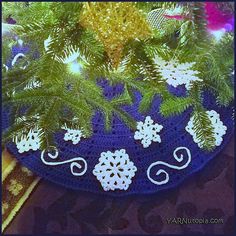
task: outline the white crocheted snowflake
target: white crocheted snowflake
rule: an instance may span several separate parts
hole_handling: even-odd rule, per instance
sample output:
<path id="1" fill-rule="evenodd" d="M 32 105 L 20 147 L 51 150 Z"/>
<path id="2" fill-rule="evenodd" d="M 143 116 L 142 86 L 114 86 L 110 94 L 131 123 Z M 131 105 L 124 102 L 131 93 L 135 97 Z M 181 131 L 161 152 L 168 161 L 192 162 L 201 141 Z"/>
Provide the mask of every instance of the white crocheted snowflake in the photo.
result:
<path id="1" fill-rule="evenodd" d="M 192 82 L 197 81 L 201 81 L 203 80 L 198 77 L 199 71 L 191 69 L 195 63 L 196 62 L 184 63 L 180 63 L 176 60 L 174 60 L 166 61 L 161 58 L 157 56 L 154 59 L 160 74 L 166 82 L 174 87 L 176 87 L 179 85 L 183 85 L 183 83 L 188 91 L 191 87 Z"/>
<path id="2" fill-rule="evenodd" d="M 149 115 L 145 118 L 145 122 L 140 121 L 138 122 L 137 123 L 137 131 L 135 132 L 134 139 L 137 140 L 142 140 L 141 143 L 142 143 L 144 148 L 146 148 L 150 146 L 152 142 L 157 142 L 161 143 L 161 139 L 159 134 L 158 133 L 162 130 L 163 126 L 156 123 L 154 125 L 154 122 Z"/>
<path id="3" fill-rule="evenodd" d="M 227 127 L 226 127 L 220 119 L 220 116 L 216 111 L 212 110 L 206 112 L 211 122 L 212 126 L 214 130 L 215 146 L 220 146 L 223 140 L 222 136 L 226 134 Z M 193 137 L 194 142 L 197 143 L 200 148 L 203 146 L 199 139 L 197 137 L 196 133 L 194 132 L 193 125 L 194 116 L 192 116 L 189 121 L 186 127 L 185 126 L 186 131 L 192 135 Z"/>
<path id="4" fill-rule="evenodd" d="M 71 129 L 66 127 L 62 128 L 65 129 L 67 131 L 64 136 L 64 140 L 67 141 L 73 141 L 71 142 L 75 145 L 79 143 L 82 137 L 84 137 L 83 132 L 82 134 L 82 130 L 76 129 Z"/>
<path id="5" fill-rule="evenodd" d="M 30 150 L 36 151 L 37 150 L 40 148 L 40 144 L 41 140 L 40 137 L 40 133 L 41 129 L 40 129 L 34 128 L 36 129 L 31 129 L 25 136 L 25 134 L 19 137 L 15 137 L 15 140 L 13 140 L 15 143 L 17 147 L 19 153 L 27 152 Z"/>
<path id="6" fill-rule="evenodd" d="M 100 182 L 105 192 L 106 191 L 118 189 L 121 190 L 127 190 L 132 181 L 131 179 L 135 176 L 135 172 L 138 170 L 132 161 L 130 161 L 129 156 L 124 149 L 120 149 L 122 150 L 117 150 L 114 152 L 106 151 L 108 152 L 102 152 L 99 159 L 99 163 L 94 167 L 93 173 Z"/>

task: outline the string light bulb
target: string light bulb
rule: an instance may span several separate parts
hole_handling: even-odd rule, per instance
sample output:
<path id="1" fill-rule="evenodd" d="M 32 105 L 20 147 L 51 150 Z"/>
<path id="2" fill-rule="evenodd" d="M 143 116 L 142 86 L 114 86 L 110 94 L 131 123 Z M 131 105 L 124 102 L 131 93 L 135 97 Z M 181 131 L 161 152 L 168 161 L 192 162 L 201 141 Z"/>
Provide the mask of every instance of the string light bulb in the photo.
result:
<path id="1" fill-rule="evenodd" d="M 82 70 L 83 66 L 83 64 L 76 59 L 74 61 L 67 63 L 68 65 L 69 71 L 73 74 L 80 74 Z"/>
<path id="2" fill-rule="evenodd" d="M 73 53 L 63 60 L 63 63 L 66 64 L 74 62 L 80 55 L 80 54 L 78 51 Z"/>
<path id="3" fill-rule="evenodd" d="M 209 32 L 214 36 L 214 37 L 217 42 L 219 42 L 222 38 L 224 35 L 226 31 L 223 27 L 222 29 L 218 30 L 214 30 L 213 32 L 213 30 Z"/>
<path id="4" fill-rule="evenodd" d="M 64 64 L 68 64 L 74 62 L 80 55 L 79 51 L 77 51 L 79 50 L 75 51 L 69 55 L 65 58 L 64 59 L 60 58 L 57 56 L 55 56 L 55 59 L 60 62 L 62 61 Z M 50 35 L 45 41 L 44 39 L 44 47 L 46 53 L 47 51 L 48 53 L 49 49 L 52 39 Z"/>
<path id="5" fill-rule="evenodd" d="M 17 41 L 20 47 L 21 46 L 22 47 L 24 42 L 23 41 L 22 39 L 18 39 Z"/>

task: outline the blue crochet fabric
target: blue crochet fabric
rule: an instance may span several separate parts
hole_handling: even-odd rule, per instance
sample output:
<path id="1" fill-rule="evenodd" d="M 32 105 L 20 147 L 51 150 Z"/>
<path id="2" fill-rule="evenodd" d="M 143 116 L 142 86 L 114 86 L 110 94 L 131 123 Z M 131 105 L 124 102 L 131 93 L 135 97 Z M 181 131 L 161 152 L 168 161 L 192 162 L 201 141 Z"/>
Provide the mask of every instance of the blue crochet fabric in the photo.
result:
<path id="1" fill-rule="evenodd" d="M 104 129 L 103 117 L 101 113 L 97 112 L 92 121 L 94 133 L 91 138 L 81 140 L 77 145 L 73 145 L 72 142 L 66 142 L 63 140 L 65 131 L 58 132 L 55 136 L 57 147 L 59 151 L 60 161 L 71 159 L 75 157 L 82 157 L 87 161 L 88 169 L 86 173 L 82 176 L 73 176 L 69 170 L 69 165 L 53 166 L 46 166 L 40 159 L 41 151 L 30 151 L 26 153 L 19 154 L 15 144 L 11 142 L 7 144 L 8 151 L 13 155 L 25 166 L 40 176 L 51 181 L 69 188 L 116 196 L 122 196 L 132 194 L 144 194 L 153 193 L 176 186 L 195 172 L 200 170 L 214 157 L 215 157 L 228 142 L 233 131 L 232 107 L 219 107 L 215 105 L 215 98 L 209 93 L 205 92 L 204 97 L 204 107 L 208 110 L 214 110 L 220 114 L 220 118 L 227 128 L 227 132 L 223 137 L 223 141 L 221 146 L 217 147 L 211 152 L 207 152 L 200 149 L 196 143 L 194 143 L 191 135 L 184 130 L 191 116 L 191 109 L 187 110 L 180 115 L 168 118 L 163 117 L 159 114 L 160 98 L 156 96 L 150 110 L 147 114 L 140 114 L 138 111 L 138 106 L 141 99 L 141 94 L 134 90 L 135 102 L 132 106 L 123 106 L 123 109 L 130 113 L 136 121 L 144 121 L 146 116 L 150 115 L 154 121 L 163 126 L 163 130 L 160 132 L 162 143 L 153 143 L 147 148 L 144 149 L 140 141 L 134 140 L 134 132 L 129 129 L 118 117 L 114 116 L 111 132 L 107 133 Z M 137 169 L 137 170 L 127 191 L 119 190 L 105 192 L 92 172 L 102 152 L 119 150 L 124 148 Z M 179 146 L 188 148 L 192 155 L 192 160 L 187 168 L 177 171 L 164 166 L 164 168 L 169 174 L 169 182 L 162 185 L 154 185 L 147 177 L 147 169 L 153 162 L 160 161 L 166 162 L 173 165 L 179 165 L 173 156 L 173 151 Z M 113 87 L 109 86 L 107 80 L 101 79 L 98 83 L 104 90 L 104 96 L 109 99 L 123 91 L 123 85 L 117 85 Z M 3 108 L 2 123 L 4 129 L 9 127 L 10 108 Z M 185 89 L 182 85 L 177 88 L 169 87 L 170 91 L 175 94 L 180 96 L 185 94 Z"/>

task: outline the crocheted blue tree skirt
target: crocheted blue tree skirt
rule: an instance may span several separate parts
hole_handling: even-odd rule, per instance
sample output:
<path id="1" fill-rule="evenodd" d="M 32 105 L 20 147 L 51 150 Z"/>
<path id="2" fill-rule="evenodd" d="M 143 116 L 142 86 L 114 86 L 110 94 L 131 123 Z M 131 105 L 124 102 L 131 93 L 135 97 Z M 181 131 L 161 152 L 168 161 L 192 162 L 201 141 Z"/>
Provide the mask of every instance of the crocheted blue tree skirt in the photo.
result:
<path id="1" fill-rule="evenodd" d="M 204 107 L 208 110 L 214 110 L 220 114 L 220 119 L 227 128 L 226 134 L 223 137 L 223 142 L 211 152 L 203 151 L 193 140 L 193 138 L 185 129 L 191 116 L 191 107 L 180 115 L 164 118 L 159 112 L 159 108 L 161 101 L 160 97 L 156 96 L 149 111 L 143 115 L 138 112 L 138 108 L 141 98 L 141 94 L 134 90 L 135 100 L 134 105 L 128 106 L 121 107 L 125 110 L 137 121 L 144 121 L 146 116 L 150 116 L 154 122 L 164 126 L 160 133 L 161 143 L 157 142 L 153 142 L 149 147 L 144 148 L 140 141 L 134 139 L 134 131 L 131 131 L 119 118 L 114 115 L 112 124 L 112 128 L 110 132 L 105 131 L 104 126 L 103 115 L 98 111 L 92 120 L 93 128 L 93 135 L 89 138 L 82 138 L 80 142 L 75 145 L 68 141 L 64 141 L 65 129 L 55 134 L 55 138 L 59 155 L 59 161 L 69 160 L 76 157 L 82 157 L 87 163 L 87 170 L 85 174 L 81 176 L 76 176 L 71 173 L 69 164 L 54 166 L 49 166 L 44 164 L 41 159 L 41 151 L 31 151 L 20 154 L 15 143 L 11 142 L 7 144 L 8 151 L 19 161 L 25 166 L 38 175 L 46 179 L 63 186 L 77 190 L 89 191 L 95 193 L 101 193 L 116 196 L 121 196 L 133 194 L 148 194 L 171 188 L 178 185 L 191 175 L 204 167 L 211 159 L 217 155 L 228 142 L 233 132 L 232 106 L 226 107 L 222 107 L 216 106 L 214 96 L 206 91 L 204 95 Z M 98 164 L 101 153 L 109 151 L 114 152 L 123 148 L 137 169 L 130 184 L 126 190 L 113 190 L 105 191 L 93 172 L 94 168 Z M 104 90 L 104 96 L 109 99 L 122 92 L 124 86 L 118 85 L 111 87 L 105 79 L 100 79 L 98 83 Z M 185 147 L 191 152 L 191 159 L 186 168 L 171 168 L 171 166 L 183 166 L 182 162 L 186 164 L 187 155 L 186 150 L 182 150 L 183 160 L 177 161 L 173 155 L 174 150 L 179 147 Z M 9 119 L 11 109 L 4 107 L 2 117 L 3 130 L 10 126 Z M 170 91 L 179 96 L 185 95 L 186 91 L 183 86 L 178 86 L 177 88 L 169 87 Z M 160 164 L 152 167 L 149 176 L 153 181 L 148 178 L 147 172 L 151 165 L 159 160 L 168 164 L 166 165 Z M 165 180 L 162 184 L 156 184 L 157 181 L 161 182 Z M 162 170 L 157 177 L 157 172 L 161 169 Z M 167 181 L 167 174 L 169 178 Z"/>

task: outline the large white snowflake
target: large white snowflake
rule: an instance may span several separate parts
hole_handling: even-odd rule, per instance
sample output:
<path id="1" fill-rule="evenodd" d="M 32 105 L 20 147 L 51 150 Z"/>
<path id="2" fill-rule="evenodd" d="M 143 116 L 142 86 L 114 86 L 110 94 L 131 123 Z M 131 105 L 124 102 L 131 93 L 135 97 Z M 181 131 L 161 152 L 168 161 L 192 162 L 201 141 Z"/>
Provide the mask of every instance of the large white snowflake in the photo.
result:
<path id="1" fill-rule="evenodd" d="M 129 160 L 129 155 L 127 154 L 125 149 L 120 149 L 122 150 L 117 150 L 114 152 L 109 151 L 105 152 L 102 152 L 99 159 L 99 163 L 94 167 L 93 173 L 100 182 L 105 192 L 106 191 L 113 190 L 113 191 L 117 189 L 122 190 L 127 190 L 132 181 L 131 179 L 135 176 L 135 171 L 136 173 L 137 169 L 133 162 Z"/>
<path id="2" fill-rule="evenodd" d="M 137 123 L 137 131 L 135 132 L 134 139 L 137 140 L 142 140 L 141 143 L 142 143 L 144 148 L 146 148 L 150 146 L 152 142 L 159 142 L 160 144 L 161 140 L 160 136 L 158 133 L 162 130 L 163 126 L 156 123 L 154 125 L 154 122 L 149 115 L 145 118 L 145 122 L 140 121 L 138 122 Z"/>
<path id="3" fill-rule="evenodd" d="M 75 145 L 79 143 L 82 137 L 84 137 L 83 132 L 82 134 L 82 130 L 78 129 L 73 129 L 65 127 L 61 127 L 67 131 L 64 136 L 64 140 L 67 141 L 73 141 L 71 142 Z"/>
<path id="4" fill-rule="evenodd" d="M 15 137 L 15 138 L 13 141 L 15 142 L 19 153 L 27 152 L 30 150 L 36 151 L 37 150 L 40 148 L 40 141 L 41 143 L 40 134 L 41 129 L 34 128 L 36 129 L 32 129 L 27 133 L 29 134 L 24 134 L 19 137 Z"/>
<path id="5" fill-rule="evenodd" d="M 220 119 L 220 116 L 216 111 L 212 110 L 206 112 L 211 122 L 212 126 L 214 130 L 215 146 L 220 146 L 223 140 L 222 136 L 226 134 L 227 127 L 226 127 Z M 187 132 L 191 134 L 195 143 L 197 143 L 200 148 L 202 147 L 202 143 L 200 141 L 197 137 L 196 133 L 194 131 L 194 126 L 193 124 L 194 116 L 192 116 L 189 121 L 186 127 L 185 128 Z"/>
<path id="6" fill-rule="evenodd" d="M 181 63 L 180 63 L 176 60 L 174 60 L 166 61 L 161 58 L 157 56 L 156 56 L 154 60 L 160 73 L 162 77 L 168 84 L 174 86 L 172 87 L 176 87 L 179 85 L 183 85 L 183 83 L 188 91 L 191 88 L 192 82 L 197 81 L 201 81 L 203 80 L 198 77 L 199 71 L 191 69 L 194 66 L 195 62 Z"/>

